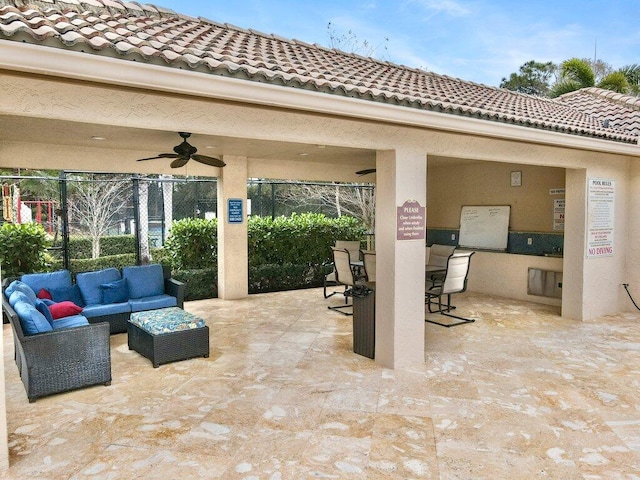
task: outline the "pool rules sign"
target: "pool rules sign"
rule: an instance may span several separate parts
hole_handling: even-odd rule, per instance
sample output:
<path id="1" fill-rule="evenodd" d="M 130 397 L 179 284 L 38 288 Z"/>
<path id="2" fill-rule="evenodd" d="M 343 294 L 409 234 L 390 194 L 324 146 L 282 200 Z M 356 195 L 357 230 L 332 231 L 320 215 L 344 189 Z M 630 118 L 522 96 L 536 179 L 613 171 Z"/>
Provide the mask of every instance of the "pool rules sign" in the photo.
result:
<path id="1" fill-rule="evenodd" d="M 614 253 L 613 247 L 614 241 L 614 219 L 615 181 L 610 179 L 589 179 L 588 188 L 588 197 L 587 220 L 588 224 L 586 254 L 588 258 L 595 257 L 612 256 Z"/>
<path id="2" fill-rule="evenodd" d="M 424 240 L 426 227 L 426 208 L 420 205 L 418 201 L 408 200 L 401 206 L 397 206 L 397 240 Z"/>

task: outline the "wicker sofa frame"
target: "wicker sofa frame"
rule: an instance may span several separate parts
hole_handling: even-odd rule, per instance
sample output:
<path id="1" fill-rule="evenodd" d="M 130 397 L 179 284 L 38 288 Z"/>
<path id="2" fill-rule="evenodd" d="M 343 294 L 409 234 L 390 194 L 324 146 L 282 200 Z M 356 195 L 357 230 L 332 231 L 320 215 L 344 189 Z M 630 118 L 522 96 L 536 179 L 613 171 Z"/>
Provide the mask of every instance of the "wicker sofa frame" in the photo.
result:
<path id="1" fill-rule="evenodd" d="M 18 316 L 3 294 L 3 314 L 12 327 L 14 343 L 14 358 L 30 403 L 35 402 L 38 398 L 62 392 L 100 384 L 111 385 L 110 326 L 105 322 L 26 336 L 23 332 Z"/>

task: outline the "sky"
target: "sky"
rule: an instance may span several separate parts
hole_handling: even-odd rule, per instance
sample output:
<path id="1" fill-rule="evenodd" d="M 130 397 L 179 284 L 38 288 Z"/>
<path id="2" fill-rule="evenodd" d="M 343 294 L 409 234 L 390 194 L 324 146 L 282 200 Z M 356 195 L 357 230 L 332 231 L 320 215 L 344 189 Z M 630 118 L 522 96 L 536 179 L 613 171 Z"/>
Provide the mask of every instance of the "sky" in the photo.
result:
<path id="1" fill-rule="evenodd" d="M 146 2 L 192 16 L 204 18 L 291 39 L 331 46 L 331 38 L 352 38 L 351 45 L 361 49 L 359 53 L 396 63 L 488 85 L 498 86 L 503 78 L 518 70 L 521 65 L 530 60 L 559 63 L 573 57 L 603 60 L 615 68 L 640 63 L 640 0 L 554 0 L 319 0 L 315 1 L 255 0 L 155 0 Z M 340 44 L 344 50 L 350 42 L 344 40 Z"/>

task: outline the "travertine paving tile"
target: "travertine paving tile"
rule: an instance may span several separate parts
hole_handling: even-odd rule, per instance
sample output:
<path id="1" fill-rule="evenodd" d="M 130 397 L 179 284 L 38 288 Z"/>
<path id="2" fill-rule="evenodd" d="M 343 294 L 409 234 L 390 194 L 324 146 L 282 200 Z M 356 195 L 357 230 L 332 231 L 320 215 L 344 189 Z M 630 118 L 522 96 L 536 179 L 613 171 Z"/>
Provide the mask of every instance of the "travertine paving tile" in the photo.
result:
<path id="1" fill-rule="evenodd" d="M 475 323 L 448 329 L 429 324 L 425 325 L 425 367 L 420 371 L 391 371 L 352 351 L 352 319 L 325 308 L 341 299 L 324 299 L 319 289 L 251 296 L 241 301 L 206 300 L 187 303 L 186 309 L 205 318 L 210 328 L 211 357 L 177 362 L 154 369 L 149 361 L 127 347 L 126 334 L 111 336 L 113 385 L 93 387 L 43 398 L 29 405 L 13 359 L 13 342 L 8 324 L 3 327 L 10 467 L 0 478 L 53 480 L 190 479 L 296 480 L 321 478 L 370 480 L 389 479 L 490 480 L 517 479 L 637 479 L 640 471 L 640 343 L 639 314 L 628 313 L 583 323 L 560 318 L 556 308 L 469 293 L 459 297 L 459 305 L 479 318 Z"/>

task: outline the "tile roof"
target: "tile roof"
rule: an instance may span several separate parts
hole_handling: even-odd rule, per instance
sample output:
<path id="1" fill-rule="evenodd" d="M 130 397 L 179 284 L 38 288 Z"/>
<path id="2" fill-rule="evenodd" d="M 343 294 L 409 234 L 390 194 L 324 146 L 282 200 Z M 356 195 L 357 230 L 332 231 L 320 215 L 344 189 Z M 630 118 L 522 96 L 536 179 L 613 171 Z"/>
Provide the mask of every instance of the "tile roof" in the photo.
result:
<path id="1" fill-rule="evenodd" d="M 633 135 L 640 135 L 640 97 L 630 96 L 599 88 L 594 87 L 583 89 L 565 94 L 559 97 L 558 100 L 566 104 L 579 109 L 591 116 L 600 120 L 604 124 L 606 121 L 612 127 L 617 129 L 626 131 Z"/>
<path id="2" fill-rule="evenodd" d="M 288 87 L 308 89 L 325 93 L 529 127 L 628 143 L 638 143 L 638 132 L 614 128 L 611 123 L 607 129 L 599 119 L 566 102 L 530 96 L 373 59 L 295 40 L 290 40 L 205 19 L 186 16 L 160 7 L 121 0 L 0 0 L 0 39 L 25 42 L 172 67 L 186 68 L 196 71 Z"/>

